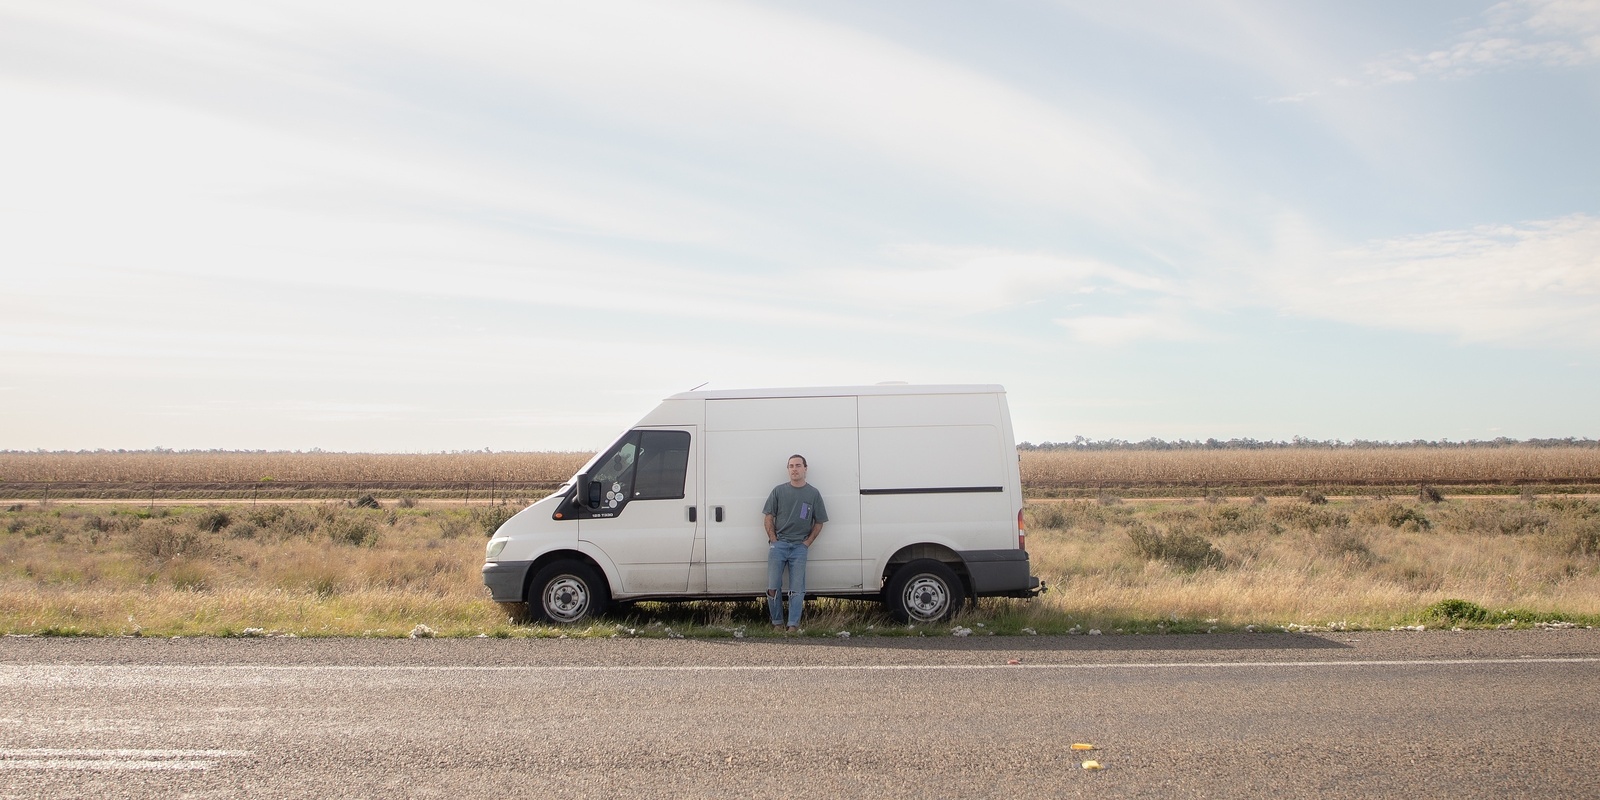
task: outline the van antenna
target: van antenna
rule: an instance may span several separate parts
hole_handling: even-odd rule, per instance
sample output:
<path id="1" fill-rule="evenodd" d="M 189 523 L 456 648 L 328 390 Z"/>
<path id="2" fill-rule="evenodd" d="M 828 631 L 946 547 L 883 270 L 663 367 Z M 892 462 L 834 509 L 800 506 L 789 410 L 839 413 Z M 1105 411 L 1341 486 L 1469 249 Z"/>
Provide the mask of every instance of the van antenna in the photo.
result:
<path id="1" fill-rule="evenodd" d="M 708 380 L 707 382 L 703 382 L 689 391 L 696 391 L 710 382 Z"/>

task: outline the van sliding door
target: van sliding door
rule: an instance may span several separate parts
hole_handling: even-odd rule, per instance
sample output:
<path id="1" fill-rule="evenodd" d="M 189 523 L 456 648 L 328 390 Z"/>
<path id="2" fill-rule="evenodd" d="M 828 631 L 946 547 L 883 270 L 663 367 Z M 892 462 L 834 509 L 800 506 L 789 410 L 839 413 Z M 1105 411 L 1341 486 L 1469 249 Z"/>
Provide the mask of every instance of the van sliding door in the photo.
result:
<path id="1" fill-rule="evenodd" d="M 766 588 L 768 546 L 763 524 L 762 506 L 773 487 L 788 480 L 785 466 L 790 455 L 801 454 L 808 460 L 808 482 L 820 491 L 830 519 L 808 556 L 807 594 L 861 592 L 862 586 L 859 475 L 855 397 L 713 399 L 706 402 L 706 503 L 710 511 L 706 529 L 706 589 L 713 594 L 763 594 Z"/>

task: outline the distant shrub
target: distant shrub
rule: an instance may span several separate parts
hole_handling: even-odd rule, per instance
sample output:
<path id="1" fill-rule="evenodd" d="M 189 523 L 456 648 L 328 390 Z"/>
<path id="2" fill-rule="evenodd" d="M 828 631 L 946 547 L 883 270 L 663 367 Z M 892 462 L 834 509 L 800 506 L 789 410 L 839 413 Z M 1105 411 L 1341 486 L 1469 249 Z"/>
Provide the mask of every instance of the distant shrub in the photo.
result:
<path id="1" fill-rule="evenodd" d="M 1419 486 L 1419 501 L 1426 503 L 1439 503 L 1444 501 L 1444 496 L 1442 492 L 1434 487 L 1425 484 Z"/>
<path id="2" fill-rule="evenodd" d="M 408 509 L 416 506 L 416 500 L 409 496 L 401 496 L 397 502 L 397 504 L 400 508 L 404 508 Z"/>
<path id="3" fill-rule="evenodd" d="M 1269 502 L 1265 495 L 1259 494 L 1252 498 L 1251 503 L 1253 505 L 1265 505 Z"/>
<path id="4" fill-rule="evenodd" d="M 473 533 L 476 527 L 473 520 L 460 516 L 451 516 L 442 521 L 440 528 L 440 537 L 447 539 L 453 539 Z"/>
<path id="5" fill-rule="evenodd" d="M 204 531 L 215 533 L 227 528 L 232 522 L 232 517 L 227 511 L 220 509 L 208 509 L 195 518 L 196 527 Z"/>
<path id="6" fill-rule="evenodd" d="M 1395 501 L 1382 502 L 1358 505 L 1354 513 L 1357 520 L 1366 524 L 1379 525 L 1397 529 L 1426 530 L 1432 526 L 1430 520 L 1416 508 Z"/>
<path id="7" fill-rule="evenodd" d="M 179 524 L 175 521 L 144 521 L 133 534 L 133 549 L 154 559 L 165 560 L 185 556 L 196 558 L 207 556 L 217 548 L 211 536 L 195 527 Z"/>
<path id="8" fill-rule="evenodd" d="M 371 494 L 364 494 L 357 499 L 352 503 L 353 507 L 360 508 L 367 508 L 376 509 L 381 507 L 381 503 Z"/>
<path id="9" fill-rule="evenodd" d="M 1066 515 L 1062 508 L 1060 503 L 1040 503 L 1026 506 L 1025 518 L 1031 527 L 1054 529 L 1061 529 L 1066 527 Z"/>
<path id="10" fill-rule="evenodd" d="M 378 531 L 374 521 L 363 516 L 339 515 L 326 522 L 324 528 L 330 540 L 337 544 L 372 547 L 377 543 Z"/>
<path id="11" fill-rule="evenodd" d="M 1128 529 L 1128 533 L 1134 554 L 1147 560 L 1158 560 L 1167 562 L 1191 571 L 1209 567 L 1220 568 L 1224 562 L 1223 554 L 1208 540 L 1196 534 L 1176 532 L 1164 534 L 1141 525 Z"/>
<path id="12" fill-rule="evenodd" d="M 1340 528 L 1330 530 L 1319 537 L 1318 542 L 1321 550 L 1333 558 L 1358 562 L 1362 564 L 1371 564 L 1375 559 L 1367 535 L 1348 529 Z"/>
<path id="13" fill-rule="evenodd" d="M 1600 518 L 1600 502 L 1579 497 L 1561 497 L 1557 496 L 1538 502 L 1538 506 L 1558 513 L 1566 517 L 1582 519 Z"/>
<path id="14" fill-rule="evenodd" d="M 309 538 L 316 530 L 318 523 L 314 517 L 298 514 L 290 514 L 284 516 L 276 526 L 279 533 L 283 538 L 291 538 L 296 537 Z"/>
<path id="15" fill-rule="evenodd" d="M 1332 528 L 1347 527 L 1351 519 L 1347 513 L 1324 506 L 1316 506 L 1305 504 L 1290 503 L 1266 508 L 1269 519 L 1283 523 L 1286 527 L 1298 527 L 1316 531 Z"/>
<path id="16" fill-rule="evenodd" d="M 1589 523 L 1568 532 L 1562 537 L 1565 551 L 1570 554 L 1589 557 L 1600 556 L 1600 524 Z"/>
<path id="17" fill-rule="evenodd" d="M 282 520 L 291 511 L 284 505 L 268 505 L 267 506 L 253 507 L 247 514 L 248 521 L 258 527 L 267 528 Z"/>
<path id="18" fill-rule="evenodd" d="M 492 506 L 486 510 L 475 512 L 474 517 L 477 524 L 481 526 L 483 532 L 486 537 L 492 537 L 504 522 L 516 514 L 521 509 L 503 505 Z"/>
<path id="19" fill-rule="evenodd" d="M 1102 505 L 1109 506 L 1122 504 L 1123 500 L 1120 496 L 1108 493 L 1100 493 L 1097 498 L 1097 502 Z"/>
<path id="20" fill-rule="evenodd" d="M 1131 521 L 1135 515 L 1134 509 L 1128 506 L 1109 506 L 1081 500 L 1050 503 L 1026 507 L 1031 510 L 1025 513 L 1041 515 L 1037 524 L 1047 528 L 1098 531 L 1112 525 L 1121 525 Z"/>
<path id="21" fill-rule="evenodd" d="M 1554 520 L 1548 512 L 1533 505 L 1522 503 L 1475 503 L 1459 505 L 1438 514 L 1441 521 L 1446 520 L 1457 529 L 1483 533 L 1511 535 L 1538 534 L 1550 529 Z"/>
<path id="22" fill-rule="evenodd" d="M 1312 490 L 1305 490 L 1300 494 L 1300 499 L 1309 504 L 1316 505 L 1325 505 L 1328 501 L 1325 495 L 1319 492 Z"/>

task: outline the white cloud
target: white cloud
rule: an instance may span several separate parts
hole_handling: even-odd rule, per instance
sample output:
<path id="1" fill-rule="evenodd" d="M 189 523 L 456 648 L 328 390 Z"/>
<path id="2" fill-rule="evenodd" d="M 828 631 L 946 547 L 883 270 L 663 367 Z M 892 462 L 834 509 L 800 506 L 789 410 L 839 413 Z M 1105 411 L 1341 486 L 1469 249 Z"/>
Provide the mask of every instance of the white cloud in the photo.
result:
<path id="1" fill-rule="evenodd" d="M 528 6 L 502 5 L 452 12 L 452 25 L 439 26 L 426 5 L 379 3 L 314 4 L 324 26 L 335 30 L 327 46 L 359 52 L 376 46 L 408 53 L 455 80 L 491 77 L 519 93 L 512 102 L 557 104 L 598 120 L 660 138 L 730 151 L 805 154 L 842 147 L 869 166 L 897 165 L 905 179 L 954 183 L 1012 203 L 1042 204 L 1121 224 L 1151 224 L 1151 218 L 1178 213 L 1183 195 L 1119 135 L 955 63 L 938 60 L 880 38 L 803 16 L 750 6 L 704 2 L 655 3 L 638 0 L 599 0 L 587 3 Z"/>
<path id="2" fill-rule="evenodd" d="M 1485 72 L 1519 66 L 1573 67 L 1600 62 L 1600 3 L 1593 0 L 1512 0 L 1495 5 L 1483 13 L 1483 25 L 1465 32 L 1454 41 L 1429 51 L 1412 50 L 1392 54 L 1367 65 L 1364 71 L 1372 83 L 1408 82 L 1422 78 L 1462 78 Z"/>
<path id="3" fill-rule="evenodd" d="M 890 256 L 897 262 L 912 262 L 916 267 L 867 267 L 845 270 L 822 270 L 815 274 L 822 295 L 843 303 L 953 315 L 975 314 L 1028 304 L 1056 296 L 1102 292 L 1164 293 L 1170 291 L 1168 281 L 1087 258 L 1074 258 L 1039 252 L 1019 252 L 996 248 L 906 245 L 890 249 Z"/>
<path id="4" fill-rule="evenodd" d="M 556 103 L 646 138 L 647 150 L 681 143 L 780 158 L 791 147 L 833 146 L 856 150 L 861 163 L 899 163 L 910 181 L 952 182 L 987 193 L 993 201 L 1106 222 L 1105 230 L 1173 237 L 1176 217 L 1197 216 L 1205 205 L 1158 178 L 1137 150 L 1114 134 L 983 75 L 846 28 L 765 9 L 712 3 L 660 4 L 613 0 L 575 5 L 485 5 L 440 24 L 430 5 L 285 3 L 242 9 L 205 3 L 76 4 L 29 6 L 22 18 L 88 56 L 68 81 L 43 66 L 14 69 L 0 84 L 0 97 L 16 122 L 0 132 L 1 204 L 10 207 L 6 260 L 35 273 L 65 267 L 242 277 L 319 287 L 385 284 L 433 296 L 492 296 L 629 310 L 673 303 L 685 314 L 794 318 L 770 301 L 771 280 L 757 271 L 727 277 L 627 246 L 631 242 L 703 247 L 724 259 L 768 249 L 784 213 L 740 208 L 726 195 L 642 177 L 592 158 L 570 165 L 537 150 L 479 153 L 457 141 L 397 136 L 384 108 L 420 101 L 353 66 L 379 51 L 448 82 L 479 80 L 507 87 L 509 106 Z M 849 307 L 854 296 L 888 299 L 898 307 L 950 311 L 1002 308 L 1046 291 L 1155 290 L 1149 279 L 1085 260 L 986 250 L 914 251 L 890 255 L 917 268 L 823 272 L 826 308 Z M 709 282 L 743 303 L 709 302 L 700 288 Z M 205 97 L 206 74 L 225 87 L 229 102 Z M 819 261 L 803 251 L 775 259 L 780 265 Z M 836 171 L 829 189 L 846 191 L 855 178 Z M 830 323 L 875 327 L 852 312 Z M 247 111 L 263 103 L 282 107 L 282 115 Z M 744 163 L 736 156 L 717 168 L 737 171 Z"/>
<path id="5" fill-rule="evenodd" d="M 1192 340 L 1204 334 L 1180 318 L 1165 314 L 1146 313 L 1115 316 L 1086 316 L 1056 319 L 1055 323 L 1069 331 L 1073 339 L 1079 343 L 1111 346 L 1131 344 L 1138 341 L 1153 340 L 1179 341 Z"/>
<path id="6" fill-rule="evenodd" d="M 1263 280 L 1275 303 L 1291 312 L 1367 326 L 1450 335 L 1464 341 L 1579 346 L 1600 345 L 1600 217 L 1580 214 L 1514 225 L 1493 225 L 1381 240 L 1354 248 L 1322 250 L 1321 244 L 1302 234 Z"/>
<path id="7" fill-rule="evenodd" d="M 1283 96 L 1264 98 L 1270 104 L 1302 103 L 1321 94 L 1319 91 L 1307 91 Z"/>

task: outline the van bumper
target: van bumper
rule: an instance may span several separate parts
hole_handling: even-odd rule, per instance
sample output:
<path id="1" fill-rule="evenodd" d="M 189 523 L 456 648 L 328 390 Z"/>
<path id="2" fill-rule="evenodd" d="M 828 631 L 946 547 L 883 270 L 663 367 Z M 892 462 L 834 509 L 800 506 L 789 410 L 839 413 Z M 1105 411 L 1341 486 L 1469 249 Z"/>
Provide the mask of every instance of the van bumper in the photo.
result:
<path id="1" fill-rule="evenodd" d="M 500 561 L 484 563 L 482 570 L 482 580 L 489 589 L 493 601 L 517 603 L 525 602 L 524 590 L 528 572 L 533 562 L 529 561 Z"/>
<path id="2" fill-rule="evenodd" d="M 958 554 L 963 558 L 972 584 L 973 596 L 1033 597 L 1046 590 L 1038 578 L 1032 576 L 1027 552 L 1019 549 L 962 551 Z"/>

